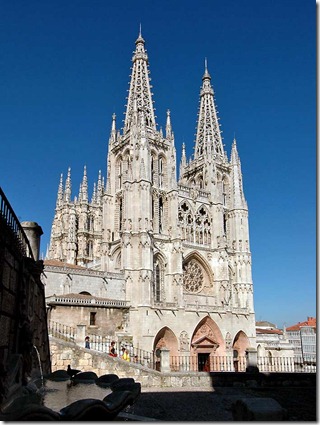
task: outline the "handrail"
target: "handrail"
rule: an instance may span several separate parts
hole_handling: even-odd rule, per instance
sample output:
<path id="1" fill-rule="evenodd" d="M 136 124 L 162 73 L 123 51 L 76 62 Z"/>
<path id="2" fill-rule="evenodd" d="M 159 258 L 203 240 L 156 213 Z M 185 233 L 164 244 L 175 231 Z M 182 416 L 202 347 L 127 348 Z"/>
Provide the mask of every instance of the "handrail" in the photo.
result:
<path id="1" fill-rule="evenodd" d="M 28 239 L 15 213 L 3 191 L 0 186 L 0 213 L 1 217 L 4 221 L 8 228 L 14 235 L 16 237 L 16 241 L 18 248 L 22 254 L 24 256 L 32 258 L 34 261 L 34 258 L 30 244 Z"/>
<path id="2" fill-rule="evenodd" d="M 118 308 L 128 308 L 129 306 L 127 301 L 121 300 L 105 300 L 97 299 L 93 297 L 83 298 L 60 296 L 53 295 L 53 296 L 47 298 L 46 300 L 47 304 L 60 304 L 68 305 L 66 304 L 77 305 L 93 305 L 106 306 Z"/>

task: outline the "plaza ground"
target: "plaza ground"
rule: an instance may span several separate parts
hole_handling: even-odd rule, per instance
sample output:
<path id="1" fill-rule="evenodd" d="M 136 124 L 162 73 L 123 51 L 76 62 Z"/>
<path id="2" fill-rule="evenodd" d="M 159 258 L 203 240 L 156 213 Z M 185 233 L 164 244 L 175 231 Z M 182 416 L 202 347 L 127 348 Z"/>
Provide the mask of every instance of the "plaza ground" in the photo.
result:
<path id="1" fill-rule="evenodd" d="M 288 413 L 288 421 L 316 421 L 318 417 L 316 398 L 316 387 L 297 387 L 291 388 L 286 387 L 268 388 L 228 387 L 218 387 L 208 392 L 208 389 L 195 391 L 189 388 L 173 389 L 143 389 L 141 395 L 133 406 L 126 408 L 124 414 L 119 416 L 118 420 L 165 421 L 233 421 L 232 406 L 235 401 L 243 397 L 269 397 L 275 399 Z"/>

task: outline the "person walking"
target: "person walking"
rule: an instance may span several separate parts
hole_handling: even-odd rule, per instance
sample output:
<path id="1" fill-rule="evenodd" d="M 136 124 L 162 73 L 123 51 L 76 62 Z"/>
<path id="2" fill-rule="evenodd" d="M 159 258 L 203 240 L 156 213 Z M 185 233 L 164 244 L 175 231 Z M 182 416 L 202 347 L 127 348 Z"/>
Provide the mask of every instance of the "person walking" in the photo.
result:
<path id="1" fill-rule="evenodd" d="M 86 336 L 85 341 L 85 348 L 91 349 L 90 348 L 90 340 L 89 336 Z"/>
<path id="2" fill-rule="evenodd" d="M 112 341 L 111 344 L 109 352 L 109 355 L 113 357 L 117 357 L 117 354 L 115 348 L 115 341 Z"/>
<path id="3" fill-rule="evenodd" d="M 130 357 L 128 352 L 125 347 L 122 347 L 122 353 L 121 357 L 123 360 L 130 361 Z"/>

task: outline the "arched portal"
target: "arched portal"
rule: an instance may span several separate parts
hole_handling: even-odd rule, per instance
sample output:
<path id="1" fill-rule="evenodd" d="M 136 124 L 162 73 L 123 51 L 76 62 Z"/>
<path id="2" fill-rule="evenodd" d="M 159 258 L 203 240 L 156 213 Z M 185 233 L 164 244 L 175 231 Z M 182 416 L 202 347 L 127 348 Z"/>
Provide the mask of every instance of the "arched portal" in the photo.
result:
<path id="1" fill-rule="evenodd" d="M 233 350 L 237 352 L 237 356 L 244 356 L 245 354 L 246 349 L 250 347 L 250 345 L 249 340 L 247 336 L 243 331 L 239 331 L 236 335 L 234 339 L 233 346 Z"/>
<path id="2" fill-rule="evenodd" d="M 175 335 L 173 331 L 169 328 L 167 327 L 163 327 L 157 334 L 154 340 L 154 345 L 153 347 L 155 355 L 156 364 L 156 368 L 159 369 L 160 363 L 160 349 L 162 348 L 166 348 L 170 350 L 170 356 L 177 356 L 178 354 L 178 340 Z"/>
<path id="3" fill-rule="evenodd" d="M 217 368 L 216 364 L 214 367 L 214 360 L 221 356 L 225 356 L 225 343 L 220 330 L 216 323 L 208 316 L 207 316 L 200 321 L 200 322 L 197 326 L 192 336 L 190 353 L 193 358 L 193 363 L 197 364 L 196 370 L 203 371 L 209 371 Z"/>

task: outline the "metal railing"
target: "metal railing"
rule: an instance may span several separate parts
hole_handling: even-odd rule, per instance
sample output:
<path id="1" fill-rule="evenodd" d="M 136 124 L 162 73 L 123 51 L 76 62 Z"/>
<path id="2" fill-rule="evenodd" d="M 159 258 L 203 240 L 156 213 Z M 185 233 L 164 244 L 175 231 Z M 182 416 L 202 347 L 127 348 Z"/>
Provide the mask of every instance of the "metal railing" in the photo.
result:
<path id="1" fill-rule="evenodd" d="M 31 247 L 28 239 L 14 211 L 0 186 L 0 217 L 4 222 L 13 235 L 13 241 L 23 256 L 28 257 L 34 259 Z"/>
<path id="2" fill-rule="evenodd" d="M 231 356 L 210 356 L 206 359 L 202 357 L 195 355 L 184 355 L 182 356 L 170 356 L 170 361 L 171 371 L 191 371 L 198 372 L 196 371 L 215 372 L 231 372 L 235 371 L 244 372 L 246 369 L 246 357 L 239 357 L 235 359 Z"/>
<path id="3" fill-rule="evenodd" d="M 109 354 L 112 341 L 115 341 L 115 348 L 117 357 L 121 358 L 122 351 L 121 348 L 125 347 L 129 356 L 129 362 L 139 364 L 152 369 L 156 369 L 156 364 L 155 357 L 154 353 L 135 347 L 132 344 L 124 342 L 115 338 L 102 336 L 93 334 L 88 334 L 90 341 L 90 349 L 104 353 Z"/>
<path id="4" fill-rule="evenodd" d="M 230 356 L 215 356 L 185 355 L 170 356 L 170 368 L 172 372 L 246 372 L 247 360 L 246 356 L 240 356 L 236 357 Z M 109 355 L 111 342 L 115 340 L 115 346 L 117 357 L 121 358 L 122 350 L 123 345 L 126 349 L 131 363 L 136 363 L 155 370 L 160 370 L 160 358 L 157 358 L 154 352 L 150 352 L 133 346 L 131 343 L 115 338 L 92 334 L 87 334 L 90 339 L 90 349 Z M 257 356 L 257 366 L 260 372 L 269 373 L 289 372 L 302 373 L 316 373 L 316 357 L 309 357 L 307 361 L 302 358 L 292 357 L 265 357 Z M 76 328 L 49 320 L 48 327 L 49 335 L 68 341 L 76 342 Z"/>
<path id="5" fill-rule="evenodd" d="M 48 332 L 51 336 L 62 339 L 66 341 L 70 341 L 74 342 L 76 337 L 76 329 L 73 327 L 66 325 L 50 320 L 48 322 Z"/>
<path id="6" fill-rule="evenodd" d="M 316 358 L 311 359 L 308 361 L 304 361 L 302 357 L 301 358 L 293 357 L 257 357 L 257 365 L 260 372 L 279 372 L 312 373 L 316 373 Z"/>
<path id="7" fill-rule="evenodd" d="M 195 371 L 218 372 L 245 372 L 247 365 L 247 359 L 245 356 L 241 356 L 234 358 L 231 356 L 210 356 L 206 358 L 195 355 L 181 355 L 179 356 L 170 356 L 170 366 L 172 372 L 181 371 Z M 303 358 L 299 359 L 295 357 L 257 357 L 257 366 L 260 372 L 269 373 L 289 372 L 296 373 L 302 372 L 306 373 L 316 373 L 316 358 L 310 359 L 307 361 L 303 361 Z"/>

